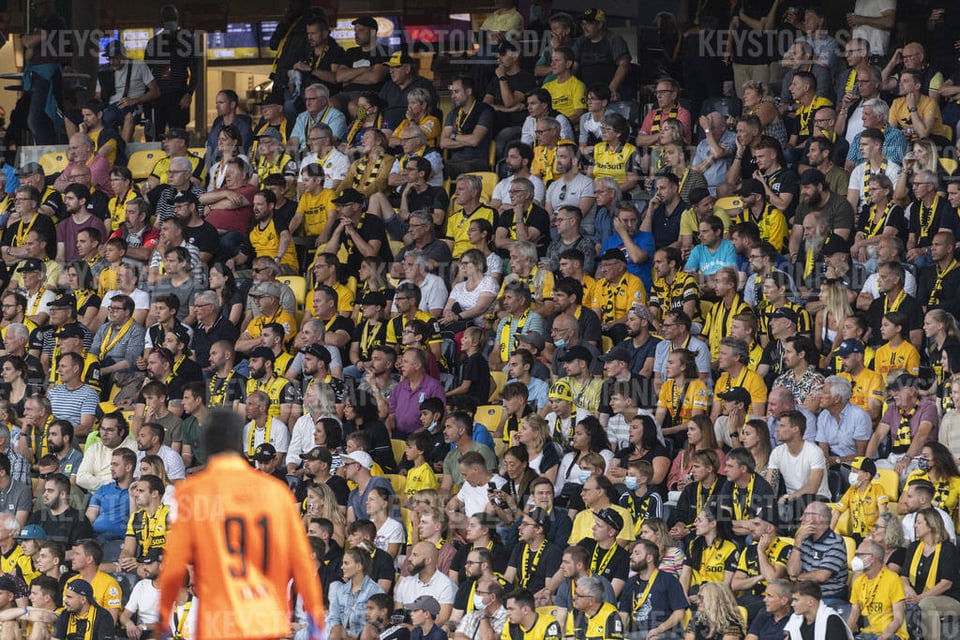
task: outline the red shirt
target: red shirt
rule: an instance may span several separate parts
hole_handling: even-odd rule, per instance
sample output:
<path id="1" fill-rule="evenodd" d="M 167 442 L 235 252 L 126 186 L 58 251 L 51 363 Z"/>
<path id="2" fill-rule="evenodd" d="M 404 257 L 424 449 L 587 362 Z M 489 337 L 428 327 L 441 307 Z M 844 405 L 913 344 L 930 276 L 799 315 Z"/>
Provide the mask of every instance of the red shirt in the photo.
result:
<path id="1" fill-rule="evenodd" d="M 223 188 L 214 190 L 214 193 L 225 191 L 231 191 L 245 197 L 250 204 L 244 207 L 233 209 L 208 209 L 205 217 L 208 222 L 221 231 L 235 231 L 245 235 L 249 233 L 253 222 L 252 199 L 257 190 L 257 186 L 246 184 L 238 188 L 234 189 Z"/>

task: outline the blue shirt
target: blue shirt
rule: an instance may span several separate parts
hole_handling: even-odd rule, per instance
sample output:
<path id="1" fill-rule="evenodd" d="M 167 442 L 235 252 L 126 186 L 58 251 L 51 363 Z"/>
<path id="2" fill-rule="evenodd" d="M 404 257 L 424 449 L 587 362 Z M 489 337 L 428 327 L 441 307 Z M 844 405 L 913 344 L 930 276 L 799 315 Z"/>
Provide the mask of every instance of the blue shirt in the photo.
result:
<path id="1" fill-rule="evenodd" d="M 839 423 L 830 412 L 825 410 L 820 413 L 817 419 L 817 428 L 816 439 L 817 443 L 825 443 L 833 455 L 842 456 L 858 455 L 855 441 L 869 441 L 873 433 L 872 422 L 869 414 L 860 407 L 848 403 L 840 412 Z"/>
<path id="2" fill-rule="evenodd" d="M 907 152 L 908 146 L 907 140 L 903 134 L 899 129 L 888 124 L 884 130 L 883 156 L 889 161 L 902 166 L 904 156 Z M 846 160 L 853 163 L 854 167 L 864 161 L 864 159 L 860 151 L 860 145 L 861 133 L 858 133 L 851 144 L 848 153 Z"/>
<path id="3" fill-rule="evenodd" d="M 492 452 L 495 448 L 492 436 L 487 428 L 483 425 L 479 423 L 474 423 L 472 438 L 474 441 L 487 446 Z M 451 444 L 450 447 L 451 450 L 455 449 L 457 445 Z"/>
<path id="4" fill-rule="evenodd" d="M 98 515 L 92 524 L 94 532 L 98 539 L 106 539 L 110 540 L 121 539 L 125 537 L 130 516 L 129 489 L 121 489 L 115 481 L 97 489 L 90 500 L 90 506 L 99 509 Z"/>
<path id="5" fill-rule="evenodd" d="M 528 403 L 535 405 L 537 412 L 547 405 L 549 389 L 547 383 L 543 380 L 532 376 L 530 382 L 526 385 L 528 389 Z M 515 382 L 515 379 L 510 379 L 506 383 Z"/>
<path id="6" fill-rule="evenodd" d="M 368 576 L 365 575 L 358 591 L 353 593 L 351 583 L 340 585 L 338 589 L 332 591 L 329 609 L 326 620 L 327 630 L 336 625 L 341 625 L 348 634 L 359 635 L 366 623 L 366 604 L 371 595 L 383 593 L 382 587 Z"/>
<path id="7" fill-rule="evenodd" d="M 346 131 L 346 119 L 343 113 L 329 104 L 326 111 L 317 115 L 321 117 L 318 122 L 310 116 L 309 112 L 305 111 L 298 115 L 289 137 L 299 139 L 301 149 L 306 148 L 306 140 L 309 133 L 308 125 L 312 127 L 322 122 L 330 127 L 334 137 L 341 141 Z"/>
<path id="8" fill-rule="evenodd" d="M 628 272 L 640 278 L 647 292 L 652 289 L 652 257 L 656 249 L 654 234 L 644 231 L 638 231 L 630 240 L 648 254 L 648 260 L 641 264 L 636 264 L 631 260 L 619 235 L 615 233 L 605 239 L 602 245 L 600 254 L 609 249 L 617 249 L 623 252 L 627 260 L 627 268 Z M 677 220 L 681 217 L 677 214 Z"/>
<path id="9" fill-rule="evenodd" d="M 723 267 L 736 266 L 736 253 L 732 241 L 722 238 L 720 244 L 713 253 L 705 244 L 699 244 L 694 247 L 684 267 L 686 271 L 699 272 L 706 276 L 713 275 Z"/>
<path id="10" fill-rule="evenodd" d="M 389 491 L 389 493 L 394 494 L 393 488 L 391 482 L 386 478 L 378 476 L 372 476 L 363 493 L 361 493 L 358 488 L 353 489 L 348 496 L 348 508 L 353 507 L 356 520 L 360 519 L 369 520 L 369 515 L 366 511 L 366 501 L 370 491 L 375 487 L 379 486 L 383 487 Z"/>

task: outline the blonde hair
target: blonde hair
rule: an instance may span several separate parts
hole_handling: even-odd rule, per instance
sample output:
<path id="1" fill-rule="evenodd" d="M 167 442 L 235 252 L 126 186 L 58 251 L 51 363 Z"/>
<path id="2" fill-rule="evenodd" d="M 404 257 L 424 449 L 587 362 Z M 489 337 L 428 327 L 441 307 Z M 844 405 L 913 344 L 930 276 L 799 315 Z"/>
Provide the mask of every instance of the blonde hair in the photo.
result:
<path id="1" fill-rule="evenodd" d="M 145 463 L 149 465 L 154 475 L 161 479 L 165 488 L 169 486 L 173 483 L 172 482 L 166 471 L 163 459 L 156 455 L 148 454 L 140 462 L 140 464 Z"/>
<path id="2" fill-rule="evenodd" d="M 439 492 L 435 489 L 422 489 L 415 492 L 415 493 L 412 497 L 424 503 L 427 509 L 438 508 L 443 505 Z"/>
<path id="3" fill-rule="evenodd" d="M 522 418 L 521 423 L 525 422 L 536 431 L 536 438 L 534 448 L 538 451 L 542 451 L 545 444 L 550 438 L 550 428 L 544 417 L 534 413 L 532 413 Z"/>
<path id="4" fill-rule="evenodd" d="M 838 280 L 829 284 L 823 284 L 824 294 L 824 299 L 826 314 L 823 321 L 826 325 L 828 316 L 834 319 L 842 325 L 843 319 L 854 314 L 847 297 L 847 290 L 844 284 Z"/>
<path id="5" fill-rule="evenodd" d="M 320 500 L 319 516 L 331 521 L 336 529 L 342 529 L 346 527 L 346 518 L 339 510 L 335 494 L 331 488 L 325 483 L 313 485 L 307 489 L 308 499 L 311 495 Z M 304 524 L 308 524 L 309 520 L 308 521 Z M 305 517 L 308 519 L 309 515 Z"/>
<path id="6" fill-rule="evenodd" d="M 699 613 L 708 621 L 710 628 L 722 632 L 732 626 L 737 628 L 741 635 L 746 634 L 745 622 L 739 610 L 738 605 L 731 590 L 725 584 L 708 582 L 701 585 L 699 593 L 701 600 Z"/>

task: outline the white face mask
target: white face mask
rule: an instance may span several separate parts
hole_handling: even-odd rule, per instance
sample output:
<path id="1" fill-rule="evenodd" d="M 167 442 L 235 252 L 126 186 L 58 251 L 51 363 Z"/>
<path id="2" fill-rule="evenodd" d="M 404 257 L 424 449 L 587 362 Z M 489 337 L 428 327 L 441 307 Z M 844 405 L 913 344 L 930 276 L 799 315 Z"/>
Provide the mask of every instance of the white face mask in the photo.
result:
<path id="1" fill-rule="evenodd" d="M 863 572 L 866 568 L 863 559 L 859 556 L 855 556 L 851 562 L 851 568 L 853 572 Z"/>
<path id="2" fill-rule="evenodd" d="M 485 609 L 485 605 L 483 601 L 484 599 L 483 595 L 479 594 L 474 594 L 473 601 L 474 609 L 478 611 Z"/>
<path id="3" fill-rule="evenodd" d="M 859 474 L 856 470 L 851 470 L 850 475 L 849 473 L 848 480 L 850 485 L 855 487 L 859 486 L 860 482 L 859 478 Z"/>

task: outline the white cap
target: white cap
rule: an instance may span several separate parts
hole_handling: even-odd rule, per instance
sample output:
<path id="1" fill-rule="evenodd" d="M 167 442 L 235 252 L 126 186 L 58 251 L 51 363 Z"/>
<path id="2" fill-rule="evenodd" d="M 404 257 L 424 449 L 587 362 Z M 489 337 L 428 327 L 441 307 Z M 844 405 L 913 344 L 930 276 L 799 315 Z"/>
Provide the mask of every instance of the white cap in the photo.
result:
<path id="1" fill-rule="evenodd" d="M 368 470 L 372 469 L 373 463 L 372 457 L 366 452 L 361 450 L 358 450 L 351 453 L 346 453 L 341 455 L 341 458 L 346 461 L 356 462 Z"/>

